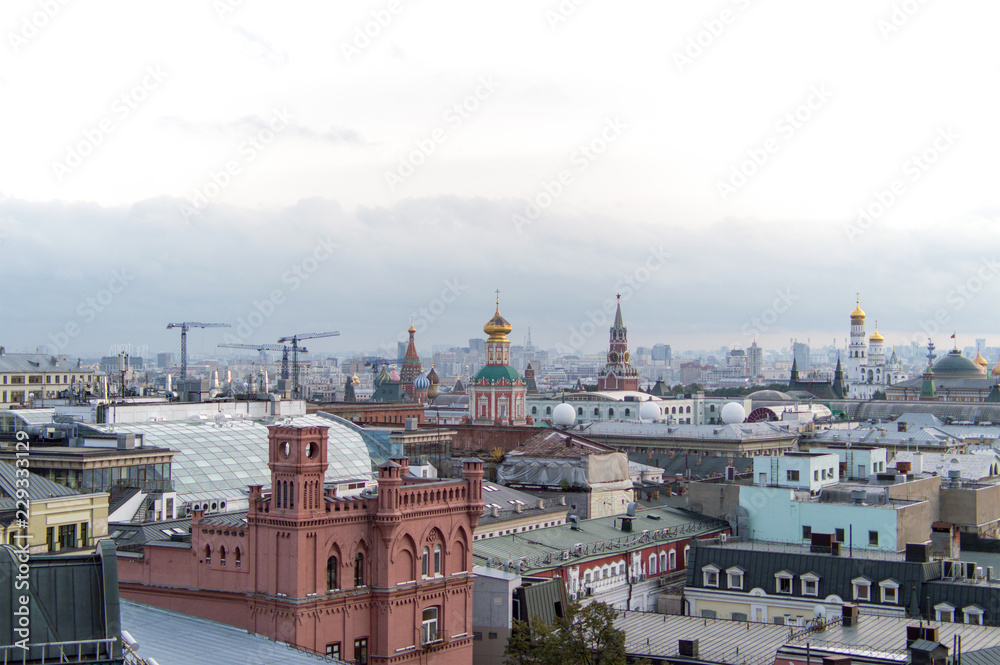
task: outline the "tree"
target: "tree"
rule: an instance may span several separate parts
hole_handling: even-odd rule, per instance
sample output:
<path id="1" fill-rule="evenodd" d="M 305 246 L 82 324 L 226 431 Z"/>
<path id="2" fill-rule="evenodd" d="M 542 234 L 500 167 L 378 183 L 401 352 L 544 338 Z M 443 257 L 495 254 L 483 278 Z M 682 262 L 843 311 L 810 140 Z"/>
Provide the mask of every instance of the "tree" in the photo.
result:
<path id="1" fill-rule="evenodd" d="M 563 616 L 557 618 L 553 624 L 547 624 L 535 616 L 530 623 L 515 619 L 505 653 L 507 665 L 624 665 L 626 661 L 624 632 L 614 627 L 615 610 L 605 603 L 595 602 L 581 608 L 578 602 L 572 600 Z"/>

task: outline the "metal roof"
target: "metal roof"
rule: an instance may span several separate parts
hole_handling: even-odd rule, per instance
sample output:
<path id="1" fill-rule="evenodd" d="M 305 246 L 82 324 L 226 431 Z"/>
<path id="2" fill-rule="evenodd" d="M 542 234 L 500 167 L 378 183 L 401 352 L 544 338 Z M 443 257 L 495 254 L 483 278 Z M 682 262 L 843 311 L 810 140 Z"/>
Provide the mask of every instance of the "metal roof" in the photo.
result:
<path id="1" fill-rule="evenodd" d="M 71 361 L 65 357 L 54 356 L 47 354 L 20 354 L 2 353 L 0 357 L 0 372 L 7 373 L 82 373 L 86 374 L 93 373 L 93 369 L 86 367 L 78 366 L 76 361 Z"/>
<path id="2" fill-rule="evenodd" d="M 862 614 L 856 626 L 846 628 L 838 623 L 829 624 L 822 632 L 798 629 L 773 624 L 625 611 L 619 610 L 614 626 L 626 632 L 626 651 L 629 655 L 666 657 L 678 655 L 678 640 L 699 640 L 699 657 L 695 659 L 671 658 L 671 662 L 724 662 L 733 665 L 772 665 L 778 648 L 785 645 L 804 646 L 807 641 L 814 649 L 844 652 L 873 652 L 897 652 L 905 645 L 906 627 L 918 623 L 912 619 Z M 949 646 L 954 635 L 962 636 L 963 662 L 970 652 L 995 646 L 1000 640 L 1000 628 L 947 622 L 923 621 L 924 627 L 938 627 L 938 640 Z"/>
<path id="3" fill-rule="evenodd" d="M 623 532 L 618 522 L 625 516 L 611 516 L 579 521 L 579 530 L 568 524 L 479 540 L 473 544 L 473 555 L 477 565 L 483 565 L 491 560 L 498 565 L 511 561 L 523 560 L 522 573 L 547 570 L 561 565 L 563 552 L 569 551 L 573 565 L 593 559 L 634 550 L 647 544 L 664 543 L 695 537 L 730 527 L 728 523 L 681 508 L 659 507 L 641 511 L 633 521 L 632 532 Z"/>
<path id="4" fill-rule="evenodd" d="M 597 421 L 584 426 L 583 431 L 587 436 L 624 436 L 638 438 L 671 439 L 689 439 L 731 441 L 770 440 L 798 437 L 798 432 L 785 425 L 764 422 L 721 425 L 695 425 L 621 421 Z"/>
<path id="5" fill-rule="evenodd" d="M 161 665 L 299 665 L 342 662 L 290 646 L 236 627 L 130 601 L 121 600 L 121 625 L 139 644 L 138 653 L 145 658 L 152 657 Z"/>
<path id="6" fill-rule="evenodd" d="M 73 496 L 80 493 L 63 485 L 56 483 L 29 471 L 26 486 L 30 501 L 43 501 L 51 497 Z M 14 464 L 0 461 L 0 497 L 15 497 L 18 487 L 17 469 Z M 24 485 L 24 479 L 20 482 Z"/>

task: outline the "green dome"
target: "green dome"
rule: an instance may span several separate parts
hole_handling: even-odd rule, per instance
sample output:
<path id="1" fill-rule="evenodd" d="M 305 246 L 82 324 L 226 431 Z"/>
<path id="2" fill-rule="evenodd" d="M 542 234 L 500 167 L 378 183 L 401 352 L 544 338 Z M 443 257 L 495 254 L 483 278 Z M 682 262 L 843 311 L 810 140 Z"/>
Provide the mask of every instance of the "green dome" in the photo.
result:
<path id="1" fill-rule="evenodd" d="M 960 351 L 956 350 L 952 350 L 943 358 L 936 363 L 933 367 L 933 371 L 936 377 L 969 378 L 981 378 L 985 377 L 985 373 L 979 365 L 973 360 L 962 356 Z"/>
<path id="2" fill-rule="evenodd" d="M 505 381 L 511 383 L 515 383 L 521 381 L 521 377 L 516 370 L 509 366 L 503 365 L 487 365 L 480 370 L 475 377 L 474 383 L 478 384 L 484 382 L 491 384 L 495 384 L 501 381 Z"/>

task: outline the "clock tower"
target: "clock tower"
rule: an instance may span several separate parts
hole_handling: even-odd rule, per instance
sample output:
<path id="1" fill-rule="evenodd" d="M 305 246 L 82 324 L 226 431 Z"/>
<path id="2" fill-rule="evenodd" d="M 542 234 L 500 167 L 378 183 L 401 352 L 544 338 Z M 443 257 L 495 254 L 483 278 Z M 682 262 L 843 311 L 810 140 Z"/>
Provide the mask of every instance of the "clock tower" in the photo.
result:
<path id="1" fill-rule="evenodd" d="M 624 325 L 620 305 L 620 295 L 619 293 L 615 319 L 610 331 L 609 350 L 606 364 L 599 374 L 597 390 L 602 391 L 637 391 L 639 386 L 638 372 L 630 363 L 630 355 L 627 342 L 627 329 Z"/>

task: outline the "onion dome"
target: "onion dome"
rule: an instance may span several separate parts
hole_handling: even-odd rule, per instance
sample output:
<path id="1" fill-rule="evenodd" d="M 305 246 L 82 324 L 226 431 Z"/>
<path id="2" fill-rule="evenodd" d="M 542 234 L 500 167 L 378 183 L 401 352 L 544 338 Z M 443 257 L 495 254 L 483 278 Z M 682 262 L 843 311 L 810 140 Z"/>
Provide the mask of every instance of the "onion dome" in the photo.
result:
<path id="1" fill-rule="evenodd" d="M 1000 377 L 1000 360 L 998 360 L 997 364 L 993 367 L 992 372 L 992 376 L 995 377 Z"/>
<path id="2" fill-rule="evenodd" d="M 390 380 L 396 382 L 400 382 L 400 377 L 394 365 L 393 367 L 392 365 L 389 375 Z"/>
<path id="3" fill-rule="evenodd" d="M 977 356 L 973 359 L 975 363 L 981 367 L 985 373 L 988 368 L 988 361 L 981 355 L 981 351 L 977 348 Z"/>
<path id="4" fill-rule="evenodd" d="M 871 343 L 880 343 L 884 342 L 884 337 L 878 332 L 877 321 L 874 333 L 870 336 L 869 341 Z M 862 311 L 862 318 L 864 315 Z"/>
<path id="5" fill-rule="evenodd" d="M 851 316 L 852 322 L 863 323 L 865 319 L 865 312 L 860 308 L 859 299 L 858 297 L 855 309 L 851 312 Z"/>
<path id="6" fill-rule="evenodd" d="M 496 311 L 493 317 L 484 325 L 483 329 L 489 336 L 488 341 L 499 342 L 507 342 L 506 334 L 511 332 L 512 327 L 508 321 L 500 315 L 498 302 Z"/>
<path id="7" fill-rule="evenodd" d="M 424 374 L 420 374 L 413 382 L 413 387 L 417 390 L 427 390 L 430 386 L 430 382 Z"/>
<path id="8" fill-rule="evenodd" d="M 435 385 L 439 384 L 439 377 L 434 369 L 433 363 L 430 370 L 427 374 L 427 378 L 431 385 Z"/>

